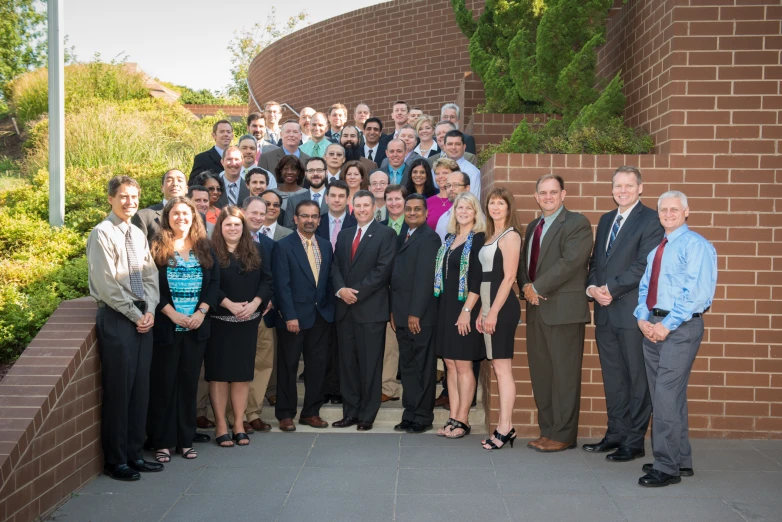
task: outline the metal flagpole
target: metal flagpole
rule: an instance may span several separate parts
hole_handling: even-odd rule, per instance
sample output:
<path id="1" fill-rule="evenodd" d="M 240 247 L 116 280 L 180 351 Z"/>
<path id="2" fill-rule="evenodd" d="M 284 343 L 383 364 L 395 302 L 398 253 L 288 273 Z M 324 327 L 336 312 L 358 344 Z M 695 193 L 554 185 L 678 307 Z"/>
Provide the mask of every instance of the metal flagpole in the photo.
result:
<path id="1" fill-rule="evenodd" d="M 48 0 L 48 103 L 49 125 L 49 221 L 51 226 L 63 226 L 65 210 L 65 178 L 64 79 L 64 61 L 63 0 Z"/>

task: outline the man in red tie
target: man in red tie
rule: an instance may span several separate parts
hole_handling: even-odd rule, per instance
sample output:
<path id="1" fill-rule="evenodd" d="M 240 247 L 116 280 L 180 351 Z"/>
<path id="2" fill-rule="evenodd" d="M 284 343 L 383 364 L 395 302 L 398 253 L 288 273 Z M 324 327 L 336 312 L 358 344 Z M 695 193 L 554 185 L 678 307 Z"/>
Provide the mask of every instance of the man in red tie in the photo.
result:
<path id="1" fill-rule="evenodd" d="M 535 197 L 543 215 L 528 225 L 517 278 L 526 300 L 527 344 L 528 361 L 534 396 L 538 409 L 538 421 L 542 435 L 527 445 L 541 452 L 555 452 L 576 447 L 580 403 L 581 375 L 585 324 L 591 320 L 585 292 L 588 260 L 593 246 L 591 225 L 584 215 L 566 210 L 563 203 L 566 195 L 563 178 L 547 173 L 537 181 Z"/>
<path id="2" fill-rule="evenodd" d="M 358 431 L 367 431 L 371 429 L 381 402 L 382 367 L 384 353 L 386 324 L 390 318 L 388 287 L 396 250 L 396 233 L 391 229 L 373 220 L 375 205 L 374 197 L 370 191 L 360 190 L 353 195 L 353 207 L 357 225 L 353 227 L 343 228 L 338 235 L 331 272 L 331 281 L 337 297 L 335 314 L 339 344 L 340 387 L 343 401 L 343 419 L 332 424 L 337 429 L 357 425 Z"/>

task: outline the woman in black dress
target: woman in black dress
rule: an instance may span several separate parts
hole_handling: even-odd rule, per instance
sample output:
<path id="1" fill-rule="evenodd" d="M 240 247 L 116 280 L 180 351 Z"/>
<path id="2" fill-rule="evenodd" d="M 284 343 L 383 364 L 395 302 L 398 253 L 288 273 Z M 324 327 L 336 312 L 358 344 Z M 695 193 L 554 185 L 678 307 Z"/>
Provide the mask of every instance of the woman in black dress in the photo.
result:
<path id="1" fill-rule="evenodd" d="M 485 219 L 476 196 L 468 192 L 458 194 L 453 203 L 453 211 L 448 226 L 446 240 L 437 255 L 435 281 L 435 294 L 439 299 L 436 354 L 444 359 L 447 370 L 451 417 L 438 434 L 450 438 L 460 438 L 470 433 L 471 429 L 468 419 L 469 411 L 476 387 L 476 381 L 473 372 L 473 361 L 485 358 L 484 336 L 470 326 L 478 319 L 479 311 L 477 307 L 482 277 L 482 271 L 478 255 L 484 243 Z"/>
<path id="2" fill-rule="evenodd" d="M 505 187 L 491 189 L 486 199 L 487 240 L 479 254 L 483 272 L 483 279 L 480 291 L 482 307 L 481 315 L 476 322 L 476 329 L 484 335 L 487 356 L 497 378 L 499 394 L 499 419 L 497 427 L 492 436 L 481 443 L 486 450 L 501 449 L 508 441 L 512 447 L 516 435 L 511 423 L 516 394 L 516 385 L 512 370 L 515 332 L 521 315 L 520 302 L 512 291 L 516 278 L 522 241 L 518 228 L 513 196 Z"/>
<path id="3" fill-rule="evenodd" d="M 223 208 L 219 216 L 213 233 L 212 242 L 220 267 L 220 285 L 217 301 L 219 305 L 212 315 L 211 335 L 208 342 L 205 360 L 205 380 L 209 382 L 210 397 L 214 412 L 216 425 L 215 433 L 218 446 L 249 445 L 249 439 L 243 428 L 242 421 L 248 398 L 249 384 L 253 379 L 258 326 L 263 311 L 272 297 L 271 260 L 263 259 L 260 245 L 253 242 L 242 211 L 237 207 L 230 205 Z M 229 434 L 225 412 L 229 393 L 235 420 L 233 442 Z"/>

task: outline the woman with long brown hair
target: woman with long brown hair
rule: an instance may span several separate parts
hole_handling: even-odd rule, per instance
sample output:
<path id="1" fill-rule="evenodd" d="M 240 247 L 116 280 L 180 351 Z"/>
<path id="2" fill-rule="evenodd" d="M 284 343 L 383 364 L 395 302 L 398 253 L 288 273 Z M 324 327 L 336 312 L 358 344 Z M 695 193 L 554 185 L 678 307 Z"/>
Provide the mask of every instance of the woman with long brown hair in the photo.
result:
<path id="1" fill-rule="evenodd" d="M 507 442 L 512 446 L 516 436 L 511 420 L 516 396 L 516 385 L 512 370 L 515 332 L 521 316 L 520 303 L 513 291 L 522 243 L 513 196 L 507 188 L 497 186 L 487 194 L 485 206 L 487 239 L 479 253 L 483 274 L 480 290 L 481 302 L 481 315 L 475 322 L 476 328 L 484 337 L 487 358 L 490 362 L 497 378 L 499 394 L 499 421 L 492 436 L 482 441 L 484 449 L 491 450 L 502 449 Z"/>
<path id="2" fill-rule="evenodd" d="M 242 421 L 247 403 L 250 383 L 253 379 L 257 332 L 262 313 L 272 296 L 271 260 L 263 258 L 261 246 L 253 241 L 243 213 L 238 207 L 230 205 L 222 209 L 213 233 L 212 242 L 220 269 L 220 286 L 218 296 L 218 305 L 213 313 L 212 335 L 208 341 L 205 360 L 205 380 L 209 382 L 210 397 L 215 416 L 215 431 L 216 441 L 221 447 L 244 446 L 249 444 L 249 438 L 244 430 Z M 228 433 L 226 410 L 229 394 L 235 421 L 233 439 Z"/>
<path id="3" fill-rule="evenodd" d="M 192 445 L 196 430 L 196 401 L 199 375 L 210 330 L 209 311 L 217 306 L 220 273 L 215 255 L 207 238 L 205 227 L 192 201 L 184 197 L 175 197 L 168 201 L 161 215 L 159 232 L 152 242 L 151 253 L 159 269 L 160 301 L 156 309 L 153 331 L 153 349 L 150 374 L 150 398 L 147 413 L 147 446 L 156 450 L 156 460 L 162 463 L 170 462 L 170 449 L 175 446 L 186 460 L 198 457 Z"/>

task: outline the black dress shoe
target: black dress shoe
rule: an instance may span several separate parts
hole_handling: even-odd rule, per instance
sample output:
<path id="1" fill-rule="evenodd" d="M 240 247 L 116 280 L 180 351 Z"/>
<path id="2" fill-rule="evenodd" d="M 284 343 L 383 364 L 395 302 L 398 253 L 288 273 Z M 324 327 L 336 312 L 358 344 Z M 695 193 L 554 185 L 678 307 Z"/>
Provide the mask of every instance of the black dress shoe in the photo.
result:
<path id="1" fill-rule="evenodd" d="M 323 400 L 324 404 L 329 403 L 329 402 L 331 399 L 332 395 L 330 394 L 324 394 L 324 398 Z"/>
<path id="2" fill-rule="evenodd" d="M 359 421 L 357 427 L 357 431 L 368 431 L 372 429 L 373 427 L 373 423 L 371 422 Z"/>
<path id="3" fill-rule="evenodd" d="M 604 437 L 600 442 L 593 444 L 583 444 L 582 449 L 588 452 L 597 453 L 602 453 L 610 451 L 616 449 L 620 447 L 620 443 L 616 443 L 608 442 Z"/>
<path id="4" fill-rule="evenodd" d="M 140 479 L 140 474 L 132 469 L 126 464 L 115 465 L 109 464 L 104 465 L 104 474 L 116 480 L 127 481 L 135 481 Z"/>
<path id="5" fill-rule="evenodd" d="M 668 485 L 680 483 L 682 479 L 678 476 L 674 476 L 655 469 L 652 469 L 649 473 L 640 478 L 638 482 L 640 486 L 651 487 L 663 487 Z"/>
<path id="6" fill-rule="evenodd" d="M 359 419 L 352 417 L 346 417 L 338 421 L 331 423 L 332 427 L 339 428 L 346 428 L 357 424 Z"/>
<path id="7" fill-rule="evenodd" d="M 164 468 L 163 464 L 156 462 L 149 462 L 142 459 L 137 460 L 128 462 L 128 466 L 134 470 L 138 472 L 158 472 L 163 470 Z"/>
<path id="8" fill-rule="evenodd" d="M 425 425 L 414 421 L 406 431 L 406 433 L 411 434 L 418 434 L 423 433 L 432 429 L 433 428 L 432 424 Z"/>
<path id="9" fill-rule="evenodd" d="M 196 433 L 193 439 L 194 444 L 195 443 L 206 443 L 211 441 L 211 437 L 208 435 L 200 433 Z"/>
<path id="10" fill-rule="evenodd" d="M 635 449 L 622 445 L 614 452 L 606 456 L 606 460 L 614 462 L 628 462 L 645 456 L 645 452 L 643 448 Z"/>
<path id="11" fill-rule="evenodd" d="M 413 423 L 407 420 L 403 420 L 393 428 L 396 431 L 406 431 L 410 428 Z"/>
<path id="12" fill-rule="evenodd" d="M 331 404 L 336 404 L 334 405 L 343 404 L 343 400 L 341 395 L 332 395 L 330 401 Z"/>
<path id="13" fill-rule="evenodd" d="M 679 468 L 679 473 L 681 477 L 691 477 L 695 474 L 693 468 Z M 646 463 L 642 467 L 643 472 L 648 473 L 653 469 L 653 463 Z"/>

